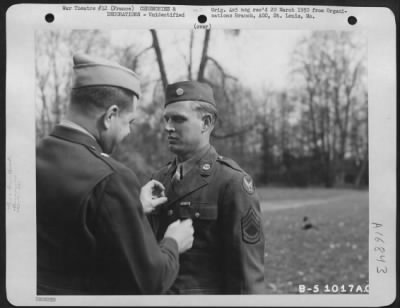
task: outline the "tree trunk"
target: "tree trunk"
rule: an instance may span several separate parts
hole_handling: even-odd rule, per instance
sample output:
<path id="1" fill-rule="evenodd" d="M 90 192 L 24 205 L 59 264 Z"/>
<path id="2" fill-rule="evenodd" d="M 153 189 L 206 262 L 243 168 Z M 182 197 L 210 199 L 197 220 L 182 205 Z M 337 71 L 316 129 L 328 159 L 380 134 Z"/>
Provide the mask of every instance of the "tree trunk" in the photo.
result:
<path id="1" fill-rule="evenodd" d="M 202 54 L 197 79 L 198 81 L 202 81 L 206 78 L 204 76 L 206 64 L 208 59 L 207 56 L 208 48 L 210 37 L 210 30 L 206 30 L 204 40 Z"/>
<path id="2" fill-rule="evenodd" d="M 366 110 L 365 123 L 365 130 L 366 142 L 364 154 L 364 158 L 360 169 L 358 173 L 355 181 L 355 185 L 359 188 L 362 184 L 362 178 L 368 167 L 369 159 L 369 143 L 368 139 L 369 133 L 368 127 L 369 115 L 368 110 Z M 367 97 L 366 100 L 367 102 Z"/>
<path id="3" fill-rule="evenodd" d="M 165 90 L 168 84 L 168 81 L 164 63 L 163 60 L 162 54 L 156 30 L 152 29 L 151 28 L 151 32 L 153 40 L 153 47 L 155 51 L 160 72 L 162 82 L 164 90 Z"/>
<path id="4" fill-rule="evenodd" d="M 358 172 L 354 183 L 356 187 L 361 187 L 363 183 L 362 184 L 362 179 L 367 169 L 369 160 L 368 159 L 368 151 L 365 152 L 364 158 L 361 164 L 361 166 Z"/>
<path id="5" fill-rule="evenodd" d="M 193 53 L 194 35 L 194 31 L 191 31 L 190 34 L 189 51 L 189 55 L 188 72 L 188 80 L 192 80 L 192 75 L 193 57 Z"/>

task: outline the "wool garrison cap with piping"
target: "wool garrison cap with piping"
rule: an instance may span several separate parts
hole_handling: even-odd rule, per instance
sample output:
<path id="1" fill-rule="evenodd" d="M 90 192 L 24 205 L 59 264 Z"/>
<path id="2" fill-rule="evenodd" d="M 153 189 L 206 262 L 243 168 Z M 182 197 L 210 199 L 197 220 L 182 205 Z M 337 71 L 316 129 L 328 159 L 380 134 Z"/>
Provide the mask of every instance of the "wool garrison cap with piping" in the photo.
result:
<path id="1" fill-rule="evenodd" d="M 182 101 L 200 101 L 209 103 L 216 107 L 216 104 L 214 99 L 213 92 L 212 88 L 207 84 L 195 81 L 184 81 L 168 85 L 166 89 L 166 99 L 165 106 L 175 102 Z"/>
<path id="2" fill-rule="evenodd" d="M 84 54 L 77 54 L 73 56 L 74 70 L 72 87 L 73 89 L 94 86 L 113 86 L 123 88 L 132 91 L 139 97 L 140 95 L 140 81 L 138 76 L 133 71 L 118 64 L 104 59 Z"/>

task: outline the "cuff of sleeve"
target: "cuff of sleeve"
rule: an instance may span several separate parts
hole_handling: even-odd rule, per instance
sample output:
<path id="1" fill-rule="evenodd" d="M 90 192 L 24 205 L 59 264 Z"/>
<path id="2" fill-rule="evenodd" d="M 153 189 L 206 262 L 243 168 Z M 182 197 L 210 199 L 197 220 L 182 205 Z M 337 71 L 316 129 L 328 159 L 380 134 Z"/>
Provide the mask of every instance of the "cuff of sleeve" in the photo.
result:
<path id="1" fill-rule="evenodd" d="M 160 245 L 163 247 L 169 248 L 174 254 L 179 255 L 179 252 L 178 245 L 175 239 L 167 237 L 161 240 Z"/>

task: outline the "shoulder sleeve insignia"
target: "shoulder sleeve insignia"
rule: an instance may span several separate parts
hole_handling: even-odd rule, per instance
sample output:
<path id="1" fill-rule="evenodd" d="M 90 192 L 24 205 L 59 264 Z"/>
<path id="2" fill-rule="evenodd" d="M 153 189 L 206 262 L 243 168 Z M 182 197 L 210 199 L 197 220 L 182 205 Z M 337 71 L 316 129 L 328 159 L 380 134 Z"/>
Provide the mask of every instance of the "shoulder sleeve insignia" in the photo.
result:
<path id="1" fill-rule="evenodd" d="M 253 194 L 255 190 L 252 178 L 248 175 L 243 176 L 242 185 L 245 191 L 249 194 Z"/>
<path id="2" fill-rule="evenodd" d="M 250 244 L 255 244 L 260 241 L 261 236 L 261 232 L 260 228 L 261 228 L 260 218 L 252 207 L 251 206 L 246 214 L 246 215 L 241 218 L 242 240 L 247 243 Z"/>

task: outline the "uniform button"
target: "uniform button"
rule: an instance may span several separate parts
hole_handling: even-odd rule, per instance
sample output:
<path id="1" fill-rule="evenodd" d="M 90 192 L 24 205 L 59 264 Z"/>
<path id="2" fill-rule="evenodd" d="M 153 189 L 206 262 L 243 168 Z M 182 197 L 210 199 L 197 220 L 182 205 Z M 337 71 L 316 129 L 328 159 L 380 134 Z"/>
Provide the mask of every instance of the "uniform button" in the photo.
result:
<path id="1" fill-rule="evenodd" d="M 200 213 L 198 212 L 196 212 L 195 215 L 196 218 L 199 218 L 200 217 Z"/>
<path id="2" fill-rule="evenodd" d="M 172 216 L 173 214 L 173 210 L 171 209 L 169 210 L 168 210 L 167 214 L 168 216 Z"/>
<path id="3" fill-rule="evenodd" d="M 210 169 L 211 168 L 210 164 L 207 163 L 203 165 L 202 168 L 202 169 L 206 171 Z"/>

